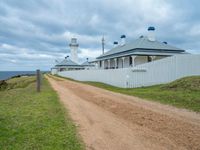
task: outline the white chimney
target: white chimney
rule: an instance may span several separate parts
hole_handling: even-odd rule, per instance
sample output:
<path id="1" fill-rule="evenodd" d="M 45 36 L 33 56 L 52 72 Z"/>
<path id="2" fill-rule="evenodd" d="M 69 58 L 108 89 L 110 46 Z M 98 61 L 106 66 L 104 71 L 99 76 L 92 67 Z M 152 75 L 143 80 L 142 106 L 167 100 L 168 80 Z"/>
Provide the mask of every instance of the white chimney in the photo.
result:
<path id="1" fill-rule="evenodd" d="M 155 27 L 151 26 L 148 28 L 148 40 L 151 41 L 155 41 L 156 40 L 155 37 L 154 30 L 155 32 Z"/>
<path id="2" fill-rule="evenodd" d="M 121 46 L 125 45 L 126 43 L 126 36 L 125 35 L 121 35 Z"/>
<path id="3" fill-rule="evenodd" d="M 78 63 L 78 46 L 79 46 L 77 42 L 77 39 L 76 38 L 72 38 L 71 41 L 71 43 L 69 44 L 71 52 L 71 60 L 75 62 L 76 63 Z"/>
<path id="4" fill-rule="evenodd" d="M 113 42 L 115 48 L 116 47 L 118 46 L 118 42 L 116 41 Z"/>

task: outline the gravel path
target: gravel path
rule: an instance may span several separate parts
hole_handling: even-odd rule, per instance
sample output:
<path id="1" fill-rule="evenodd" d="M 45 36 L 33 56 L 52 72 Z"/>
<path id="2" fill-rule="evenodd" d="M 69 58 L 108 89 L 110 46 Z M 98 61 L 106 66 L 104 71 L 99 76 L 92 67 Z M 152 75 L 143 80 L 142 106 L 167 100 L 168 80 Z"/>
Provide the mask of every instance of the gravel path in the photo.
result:
<path id="1" fill-rule="evenodd" d="M 141 149 L 139 150 L 147 149 L 158 150 L 167 149 L 200 149 L 200 114 L 199 114 L 182 109 L 178 109 L 170 106 L 163 105 L 158 103 L 146 101 L 138 98 L 112 92 L 88 85 L 66 80 L 46 77 L 52 86 L 57 92 L 60 97 L 60 99 L 69 112 L 72 118 L 78 126 L 79 133 L 85 143 L 88 150 L 126 150 Z"/>

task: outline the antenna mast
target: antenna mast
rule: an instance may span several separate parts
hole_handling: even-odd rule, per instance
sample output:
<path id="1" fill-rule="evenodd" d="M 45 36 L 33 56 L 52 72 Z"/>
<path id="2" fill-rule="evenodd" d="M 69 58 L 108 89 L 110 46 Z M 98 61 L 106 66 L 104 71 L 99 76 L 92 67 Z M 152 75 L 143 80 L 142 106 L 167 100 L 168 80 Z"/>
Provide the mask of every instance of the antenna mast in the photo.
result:
<path id="1" fill-rule="evenodd" d="M 102 52 L 104 55 L 104 47 L 105 43 L 104 36 L 102 38 Z"/>

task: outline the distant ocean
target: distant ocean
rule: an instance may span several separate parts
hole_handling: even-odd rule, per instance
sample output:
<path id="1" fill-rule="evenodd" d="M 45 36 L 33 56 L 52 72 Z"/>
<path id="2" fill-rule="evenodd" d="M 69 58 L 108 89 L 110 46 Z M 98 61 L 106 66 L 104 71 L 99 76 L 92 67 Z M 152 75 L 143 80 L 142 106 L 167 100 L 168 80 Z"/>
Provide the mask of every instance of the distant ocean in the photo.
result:
<path id="1" fill-rule="evenodd" d="M 14 76 L 19 75 L 25 75 L 30 74 L 28 75 L 34 74 L 37 72 L 35 71 L 0 71 L 0 80 L 5 80 Z"/>

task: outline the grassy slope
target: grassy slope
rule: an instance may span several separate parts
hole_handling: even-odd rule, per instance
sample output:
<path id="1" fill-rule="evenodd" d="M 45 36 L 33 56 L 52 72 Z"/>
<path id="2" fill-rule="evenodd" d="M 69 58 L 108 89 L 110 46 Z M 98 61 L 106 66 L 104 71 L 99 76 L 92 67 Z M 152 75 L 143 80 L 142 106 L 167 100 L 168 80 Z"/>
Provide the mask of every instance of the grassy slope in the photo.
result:
<path id="1" fill-rule="evenodd" d="M 36 81 L 36 79 L 32 77 L 19 77 L 15 78 L 12 78 L 6 81 L 7 85 L 7 87 L 4 87 L 6 88 L 1 90 L 7 90 L 17 88 L 23 88 L 27 87 L 30 83 L 32 83 Z"/>
<path id="2" fill-rule="evenodd" d="M 45 79 L 42 85 L 42 93 L 35 93 L 35 83 L 31 83 L 28 85 L 25 84 L 28 82 L 21 82 L 22 78 L 17 78 L 9 81 L 10 82 L 18 84 L 14 89 L 4 91 L 0 91 L 0 145 L 1 149 L 13 149 L 17 150 L 26 149 L 46 149 L 59 150 L 63 149 L 74 150 L 84 149 L 76 134 L 76 130 L 74 125 L 64 111 L 64 109 L 59 102 L 57 94 L 56 94 Z M 35 79 L 32 77 L 26 77 L 26 81 L 31 81 Z M 19 83 L 15 83 L 19 81 Z"/>
<path id="3" fill-rule="evenodd" d="M 138 97 L 143 98 L 154 101 L 160 102 L 164 104 L 167 104 L 172 105 L 177 107 L 189 109 L 198 112 L 200 112 L 200 76 L 192 77 L 187 77 L 173 82 L 169 84 L 160 85 L 147 87 L 138 88 L 134 88 L 128 89 L 120 88 L 109 85 L 103 83 L 95 82 L 83 82 L 81 83 L 85 83 L 111 91 Z"/>

